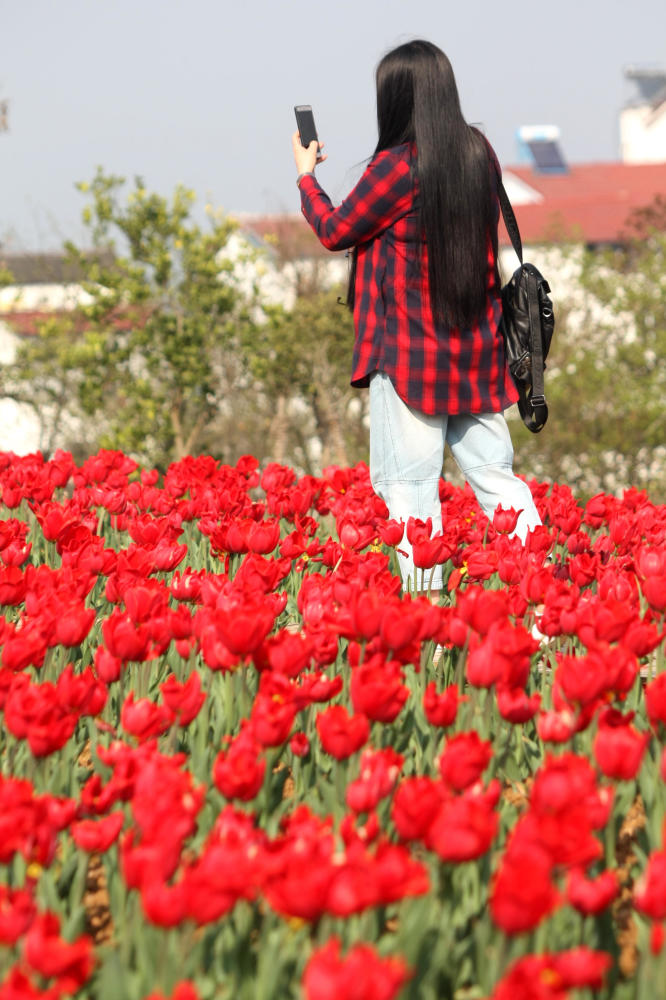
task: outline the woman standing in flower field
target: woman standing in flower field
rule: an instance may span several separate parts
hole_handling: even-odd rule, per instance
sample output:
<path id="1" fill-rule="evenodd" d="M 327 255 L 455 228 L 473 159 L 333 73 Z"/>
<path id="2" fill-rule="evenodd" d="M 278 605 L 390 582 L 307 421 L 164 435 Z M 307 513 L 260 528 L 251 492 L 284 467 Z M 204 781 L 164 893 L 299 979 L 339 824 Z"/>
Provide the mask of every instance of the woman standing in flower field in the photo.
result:
<path id="1" fill-rule="evenodd" d="M 508 373 L 501 331 L 500 279 L 497 266 L 498 166 L 494 152 L 480 132 L 463 120 L 453 69 L 446 55 L 431 43 L 417 39 L 393 49 L 379 63 L 376 74 L 379 142 L 359 183 L 336 209 L 315 178 L 314 167 L 322 161 L 316 141 L 303 148 L 297 131 L 292 137 L 303 213 L 324 246 L 332 250 L 354 248 L 348 300 L 353 311 L 356 334 L 351 385 L 370 388 L 370 472 L 374 490 L 385 500 L 392 518 L 431 520 L 434 533 L 442 528 L 439 488 L 445 442 L 490 519 L 499 505 L 521 511 L 515 530 L 522 539 L 540 520 L 527 486 L 514 475 L 512 442 L 502 411 L 516 401 L 517 395 Z M 403 582 L 413 583 L 414 565 L 411 555 L 400 557 Z M 431 587 L 442 587 L 441 567 L 435 568 Z"/>

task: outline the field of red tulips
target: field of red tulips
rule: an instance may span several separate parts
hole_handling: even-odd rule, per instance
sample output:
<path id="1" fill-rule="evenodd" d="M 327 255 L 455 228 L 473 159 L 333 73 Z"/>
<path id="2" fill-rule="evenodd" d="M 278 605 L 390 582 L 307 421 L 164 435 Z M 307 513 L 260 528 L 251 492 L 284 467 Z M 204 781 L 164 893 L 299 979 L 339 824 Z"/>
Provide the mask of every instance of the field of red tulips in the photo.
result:
<path id="1" fill-rule="evenodd" d="M 469 491 L 441 482 L 444 532 L 431 538 L 430 525 L 412 521 L 405 527 L 426 587 L 434 564 L 443 563 L 446 588 L 438 600 L 401 593 L 395 550 L 405 544 L 402 525 L 389 521 L 362 465 L 299 478 L 286 466 L 259 467 L 249 455 L 230 468 L 208 457 L 186 458 L 159 476 L 118 452 L 101 452 L 77 467 L 69 454 L 0 457 L 0 711 L 0 1000 L 78 996 L 99 1000 L 389 1000 L 393 998 L 543 1000 L 590 996 L 654 1000 L 666 984 L 666 753 L 666 509 L 636 490 L 579 503 L 566 486 L 530 483 L 544 523 L 523 545 L 510 536 L 516 512 L 500 510 L 489 524 Z"/>

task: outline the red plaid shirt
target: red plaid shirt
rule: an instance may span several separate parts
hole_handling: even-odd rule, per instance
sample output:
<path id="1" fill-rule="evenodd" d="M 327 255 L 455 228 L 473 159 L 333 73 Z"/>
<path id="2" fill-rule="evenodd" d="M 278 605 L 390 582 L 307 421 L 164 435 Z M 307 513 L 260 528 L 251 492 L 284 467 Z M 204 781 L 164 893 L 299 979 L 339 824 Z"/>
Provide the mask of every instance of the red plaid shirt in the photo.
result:
<path id="1" fill-rule="evenodd" d="M 427 249 L 418 225 L 418 192 L 411 170 L 413 147 L 402 145 L 377 153 L 348 197 L 336 209 L 315 178 L 307 175 L 300 182 L 302 211 L 323 245 L 331 250 L 357 247 L 354 313 L 356 334 L 351 385 L 367 388 L 370 373 L 378 369 L 388 374 L 401 398 L 412 408 L 428 414 L 501 412 L 518 398 L 507 368 L 503 341 L 499 326 L 501 315 L 500 282 L 492 247 L 488 257 L 486 310 L 477 325 L 464 329 L 434 324 L 430 304 Z"/>

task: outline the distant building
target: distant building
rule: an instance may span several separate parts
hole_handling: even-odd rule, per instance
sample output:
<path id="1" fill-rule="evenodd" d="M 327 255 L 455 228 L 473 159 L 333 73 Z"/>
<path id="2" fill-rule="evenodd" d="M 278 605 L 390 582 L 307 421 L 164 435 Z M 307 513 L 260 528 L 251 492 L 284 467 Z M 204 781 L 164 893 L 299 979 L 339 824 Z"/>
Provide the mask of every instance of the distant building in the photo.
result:
<path id="1" fill-rule="evenodd" d="M 506 167 L 504 173 L 504 184 L 515 211 L 524 244 L 559 243 L 581 243 L 592 246 L 622 243 L 626 235 L 627 218 L 632 211 L 650 204 L 657 196 L 666 194 L 666 158 L 663 162 L 647 164 L 612 162 L 569 165 L 565 171 L 557 173 L 542 172 L 534 167 Z M 505 245 L 509 243 L 507 234 L 502 230 L 500 240 Z"/>
<path id="2" fill-rule="evenodd" d="M 634 82 L 637 88 L 636 96 L 624 107 L 620 114 L 620 135 L 621 157 L 624 163 L 654 163 L 666 161 L 666 71 L 650 69 L 630 68 L 625 73 L 626 78 Z"/>
<path id="3" fill-rule="evenodd" d="M 332 253 L 324 248 L 300 212 L 271 215 L 259 215 L 244 213 L 233 217 L 240 227 L 234 236 L 241 246 L 246 244 L 258 251 L 259 291 L 265 302 L 278 303 L 289 309 L 293 308 L 296 296 L 309 289 L 329 287 L 347 282 L 348 260 L 345 252 Z M 243 269 L 235 268 L 241 278 Z"/>
<path id="4" fill-rule="evenodd" d="M 61 253 L 0 253 L 0 268 L 8 270 L 12 276 L 13 284 L 0 288 L 0 360 L 5 382 L 11 382 L 11 368 L 21 339 L 35 335 L 39 324 L 54 315 L 68 311 L 90 299 L 81 284 L 81 270 Z M 0 450 L 24 454 L 46 447 L 49 436 L 45 430 L 45 423 L 33 407 L 9 397 L 1 397 L 0 402 Z M 112 259 L 102 255 L 101 261 Z"/>
<path id="5" fill-rule="evenodd" d="M 0 252 L 0 269 L 10 271 L 13 284 L 0 288 L 0 370 L 6 396 L 0 395 L 0 451 L 12 451 L 18 454 L 64 446 L 76 429 L 67 414 L 59 414 L 57 427 L 52 414 L 38 413 L 34 407 L 11 397 L 11 371 L 20 343 L 36 335 L 41 323 L 91 302 L 92 298 L 83 286 L 81 270 L 61 253 L 9 254 Z M 336 283 L 347 272 L 344 255 L 332 255 L 323 249 L 303 219 L 279 216 L 271 218 L 254 216 L 239 218 L 239 228 L 233 233 L 220 256 L 233 264 L 233 280 L 241 295 L 251 298 L 256 294 L 262 303 L 292 308 L 298 291 L 314 278 L 324 286 Z M 128 323 L 120 310 L 114 321 L 120 329 Z M 110 264 L 111 254 L 99 256 L 102 264 Z M 255 317 L 259 322 L 264 314 L 257 308 Z"/>
<path id="6" fill-rule="evenodd" d="M 622 245 L 628 237 L 628 223 L 632 213 L 651 204 L 666 191 L 666 133 L 660 151 L 655 135 L 651 139 L 653 156 L 613 162 L 569 164 L 560 148 L 558 127 L 553 126 L 524 126 L 517 131 L 519 165 L 505 167 L 503 173 L 504 186 L 515 211 L 524 247 L 567 246 L 577 245 L 591 247 Z M 506 229 L 500 225 L 501 260 L 507 270 L 513 270 L 517 264 Z M 666 92 L 655 88 L 652 104 L 662 109 L 666 126 Z"/>

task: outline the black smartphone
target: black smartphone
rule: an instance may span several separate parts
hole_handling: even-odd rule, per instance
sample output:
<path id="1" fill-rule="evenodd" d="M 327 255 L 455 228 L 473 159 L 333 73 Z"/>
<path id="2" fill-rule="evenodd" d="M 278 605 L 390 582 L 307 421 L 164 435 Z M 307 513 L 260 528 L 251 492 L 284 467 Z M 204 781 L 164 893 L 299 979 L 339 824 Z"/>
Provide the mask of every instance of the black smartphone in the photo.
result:
<path id="1" fill-rule="evenodd" d="M 300 105 L 294 107 L 297 125 L 302 145 L 307 148 L 313 140 L 318 141 L 318 137 L 314 121 L 312 109 L 311 105 Z"/>

